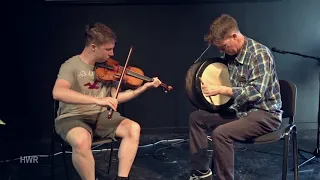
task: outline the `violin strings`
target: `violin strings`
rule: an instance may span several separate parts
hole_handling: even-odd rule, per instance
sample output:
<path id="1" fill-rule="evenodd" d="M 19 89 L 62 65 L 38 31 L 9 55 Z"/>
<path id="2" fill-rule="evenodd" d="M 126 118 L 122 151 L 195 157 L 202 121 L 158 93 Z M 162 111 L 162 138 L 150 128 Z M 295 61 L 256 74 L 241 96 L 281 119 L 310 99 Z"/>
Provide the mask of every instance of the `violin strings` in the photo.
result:
<path id="1" fill-rule="evenodd" d="M 131 70 L 128 70 L 128 74 L 131 75 L 135 76 L 146 81 L 152 81 L 152 79 L 148 77 L 142 75 Z"/>
<path id="2" fill-rule="evenodd" d="M 152 80 L 153 79 L 146 76 L 144 76 L 138 73 L 131 70 L 128 70 L 128 74 L 134 76 L 143 80 L 151 82 Z M 167 85 L 166 85 L 163 83 L 161 83 L 162 86 L 166 88 L 168 88 Z"/>
<path id="3" fill-rule="evenodd" d="M 147 81 L 152 81 L 152 79 L 137 73 L 133 71 L 129 71 L 129 74 L 133 75 Z"/>
<path id="4" fill-rule="evenodd" d="M 148 77 L 141 75 L 133 71 L 129 70 L 128 72 L 130 75 L 130 73 L 140 77 L 140 78 L 145 80 L 148 81 L 152 81 L 152 79 Z M 166 88 L 168 88 L 167 85 L 166 85 L 163 83 L 161 83 L 162 86 Z"/>

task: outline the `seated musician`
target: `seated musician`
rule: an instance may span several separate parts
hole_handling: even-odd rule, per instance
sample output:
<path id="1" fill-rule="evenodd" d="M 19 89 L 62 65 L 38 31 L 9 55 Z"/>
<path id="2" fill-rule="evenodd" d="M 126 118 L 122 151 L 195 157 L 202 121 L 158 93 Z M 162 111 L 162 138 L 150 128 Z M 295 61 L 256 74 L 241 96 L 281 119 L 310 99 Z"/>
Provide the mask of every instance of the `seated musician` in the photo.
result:
<path id="1" fill-rule="evenodd" d="M 60 105 L 57 117 L 55 121 L 55 128 L 58 134 L 67 142 L 72 146 L 72 161 L 75 168 L 83 180 L 95 180 L 95 164 L 91 148 L 92 141 L 93 137 L 108 138 L 120 137 L 122 139 L 118 153 L 119 163 L 117 179 L 128 179 L 131 168 L 136 155 L 140 136 L 140 125 L 134 121 L 122 116 L 116 111 L 118 104 L 128 101 L 136 97 L 148 89 L 159 86 L 161 82 L 158 78 L 154 78 L 154 82 L 149 82 L 134 90 L 128 90 L 119 93 L 117 100 L 115 97 L 116 90 L 112 83 L 104 83 L 96 81 L 93 69 L 96 62 L 103 62 L 110 57 L 114 55 L 114 49 L 116 41 L 116 37 L 113 31 L 105 25 L 100 23 L 96 23 L 86 27 L 85 34 L 85 46 L 81 54 L 71 57 L 61 65 L 53 90 L 53 98 L 59 101 Z M 110 121 L 108 118 L 108 108 L 112 108 L 114 112 Z"/>
<path id="2" fill-rule="evenodd" d="M 234 98 L 233 106 L 229 107 L 230 113 L 212 113 L 202 110 L 195 111 L 190 114 L 189 127 L 191 162 L 192 170 L 190 180 L 203 179 L 212 179 L 212 174 L 207 153 L 208 143 L 207 136 L 207 132 L 211 132 L 213 147 L 213 163 L 217 180 L 234 180 L 234 155 L 233 142 L 244 142 L 273 131 L 277 130 L 281 125 L 282 117 L 280 89 L 273 55 L 266 46 L 242 34 L 239 29 L 236 20 L 228 14 L 222 14 L 213 21 L 205 38 L 209 45 L 214 45 L 224 54 L 224 58 L 227 62 L 229 71 L 231 87 L 221 86 L 216 86 L 212 84 L 203 84 L 202 91 L 206 96 L 225 95 Z"/>

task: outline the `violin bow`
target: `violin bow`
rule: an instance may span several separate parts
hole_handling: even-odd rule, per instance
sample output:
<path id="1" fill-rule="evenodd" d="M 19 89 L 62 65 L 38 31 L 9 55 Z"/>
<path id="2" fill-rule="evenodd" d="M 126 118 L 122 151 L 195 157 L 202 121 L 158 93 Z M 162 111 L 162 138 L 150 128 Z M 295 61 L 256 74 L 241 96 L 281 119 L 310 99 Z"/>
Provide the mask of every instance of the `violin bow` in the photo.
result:
<path id="1" fill-rule="evenodd" d="M 115 97 L 117 100 L 119 92 L 121 84 L 122 84 L 122 79 L 123 81 L 124 74 L 126 70 L 129 59 L 130 59 L 133 48 L 131 45 L 128 56 L 127 55 L 127 59 L 123 68 L 120 78 L 116 91 L 116 97 Z M 113 113 L 113 109 L 111 108 L 108 115 L 108 119 L 111 120 Z"/>

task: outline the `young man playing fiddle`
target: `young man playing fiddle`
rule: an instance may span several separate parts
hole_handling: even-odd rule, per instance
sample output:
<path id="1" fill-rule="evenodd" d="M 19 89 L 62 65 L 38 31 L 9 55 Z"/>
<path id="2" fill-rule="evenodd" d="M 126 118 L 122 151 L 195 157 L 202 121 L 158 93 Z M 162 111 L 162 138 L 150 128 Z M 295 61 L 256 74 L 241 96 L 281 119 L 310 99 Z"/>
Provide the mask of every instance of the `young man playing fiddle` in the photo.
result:
<path id="1" fill-rule="evenodd" d="M 239 29 L 236 20 L 229 15 L 223 14 L 214 20 L 210 27 L 209 33 L 206 35 L 205 39 L 209 44 L 217 47 L 220 51 L 225 53 L 224 57 L 228 64 L 230 80 L 232 87 L 218 86 L 207 84 L 202 85 L 202 92 L 207 96 L 214 96 L 219 94 L 228 96 L 234 98 L 234 103 L 230 108 L 235 112 L 228 115 L 216 114 L 201 110 L 195 111 L 190 114 L 189 128 L 191 159 L 192 172 L 189 180 L 212 179 L 212 172 L 209 165 L 209 161 L 207 153 L 208 144 L 207 135 L 207 131 L 211 132 L 213 147 L 213 162 L 216 173 L 216 180 L 234 180 L 234 156 L 233 141 L 244 142 L 265 134 L 276 130 L 280 127 L 282 119 L 281 100 L 280 89 L 273 55 L 266 46 L 254 40 L 243 35 Z"/>
<path id="2" fill-rule="evenodd" d="M 121 137 L 121 142 L 118 154 L 119 163 L 118 168 L 118 175 L 116 179 L 128 179 L 131 168 L 136 155 L 139 142 L 140 132 L 140 125 L 134 121 L 120 115 L 116 110 L 119 103 L 123 103 L 136 97 L 148 89 L 157 87 L 162 83 L 158 78 L 154 78 L 154 82 L 149 82 L 134 90 L 129 90 L 119 93 L 116 100 L 115 95 L 116 90 L 112 83 L 103 83 L 96 80 L 94 70 L 95 63 L 104 61 L 115 54 L 113 52 L 116 41 L 116 37 L 113 31 L 105 25 L 100 23 L 97 23 L 86 27 L 85 34 L 85 46 L 81 54 L 73 56 L 63 63 L 60 68 L 57 79 L 53 88 L 53 99 L 60 101 L 58 115 L 55 121 L 56 132 L 67 142 L 72 146 L 72 161 L 75 168 L 83 180 L 95 180 L 95 164 L 91 148 L 92 139 L 95 136 L 102 138 L 110 138 Z M 111 121 L 108 118 L 108 107 L 114 110 Z"/>

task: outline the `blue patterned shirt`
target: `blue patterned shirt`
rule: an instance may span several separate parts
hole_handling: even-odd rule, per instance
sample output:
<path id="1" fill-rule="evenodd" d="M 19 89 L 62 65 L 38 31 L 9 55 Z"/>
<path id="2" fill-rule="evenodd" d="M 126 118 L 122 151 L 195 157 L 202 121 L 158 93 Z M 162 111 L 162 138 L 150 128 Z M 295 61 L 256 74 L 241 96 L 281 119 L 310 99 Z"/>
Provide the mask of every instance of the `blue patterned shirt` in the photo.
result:
<path id="1" fill-rule="evenodd" d="M 231 84 L 233 93 L 234 103 L 231 107 L 233 109 L 237 112 L 238 117 L 246 116 L 246 113 L 257 110 L 263 110 L 269 112 L 281 121 L 282 117 L 282 109 L 281 111 L 282 104 L 280 92 L 280 87 L 276 71 L 275 61 L 273 55 L 267 47 L 252 39 L 245 37 L 245 42 L 239 54 L 234 58 L 229 59 L 231 56 L 224 55 L 224 58 L 228 59 L 228 66 Z"/>

